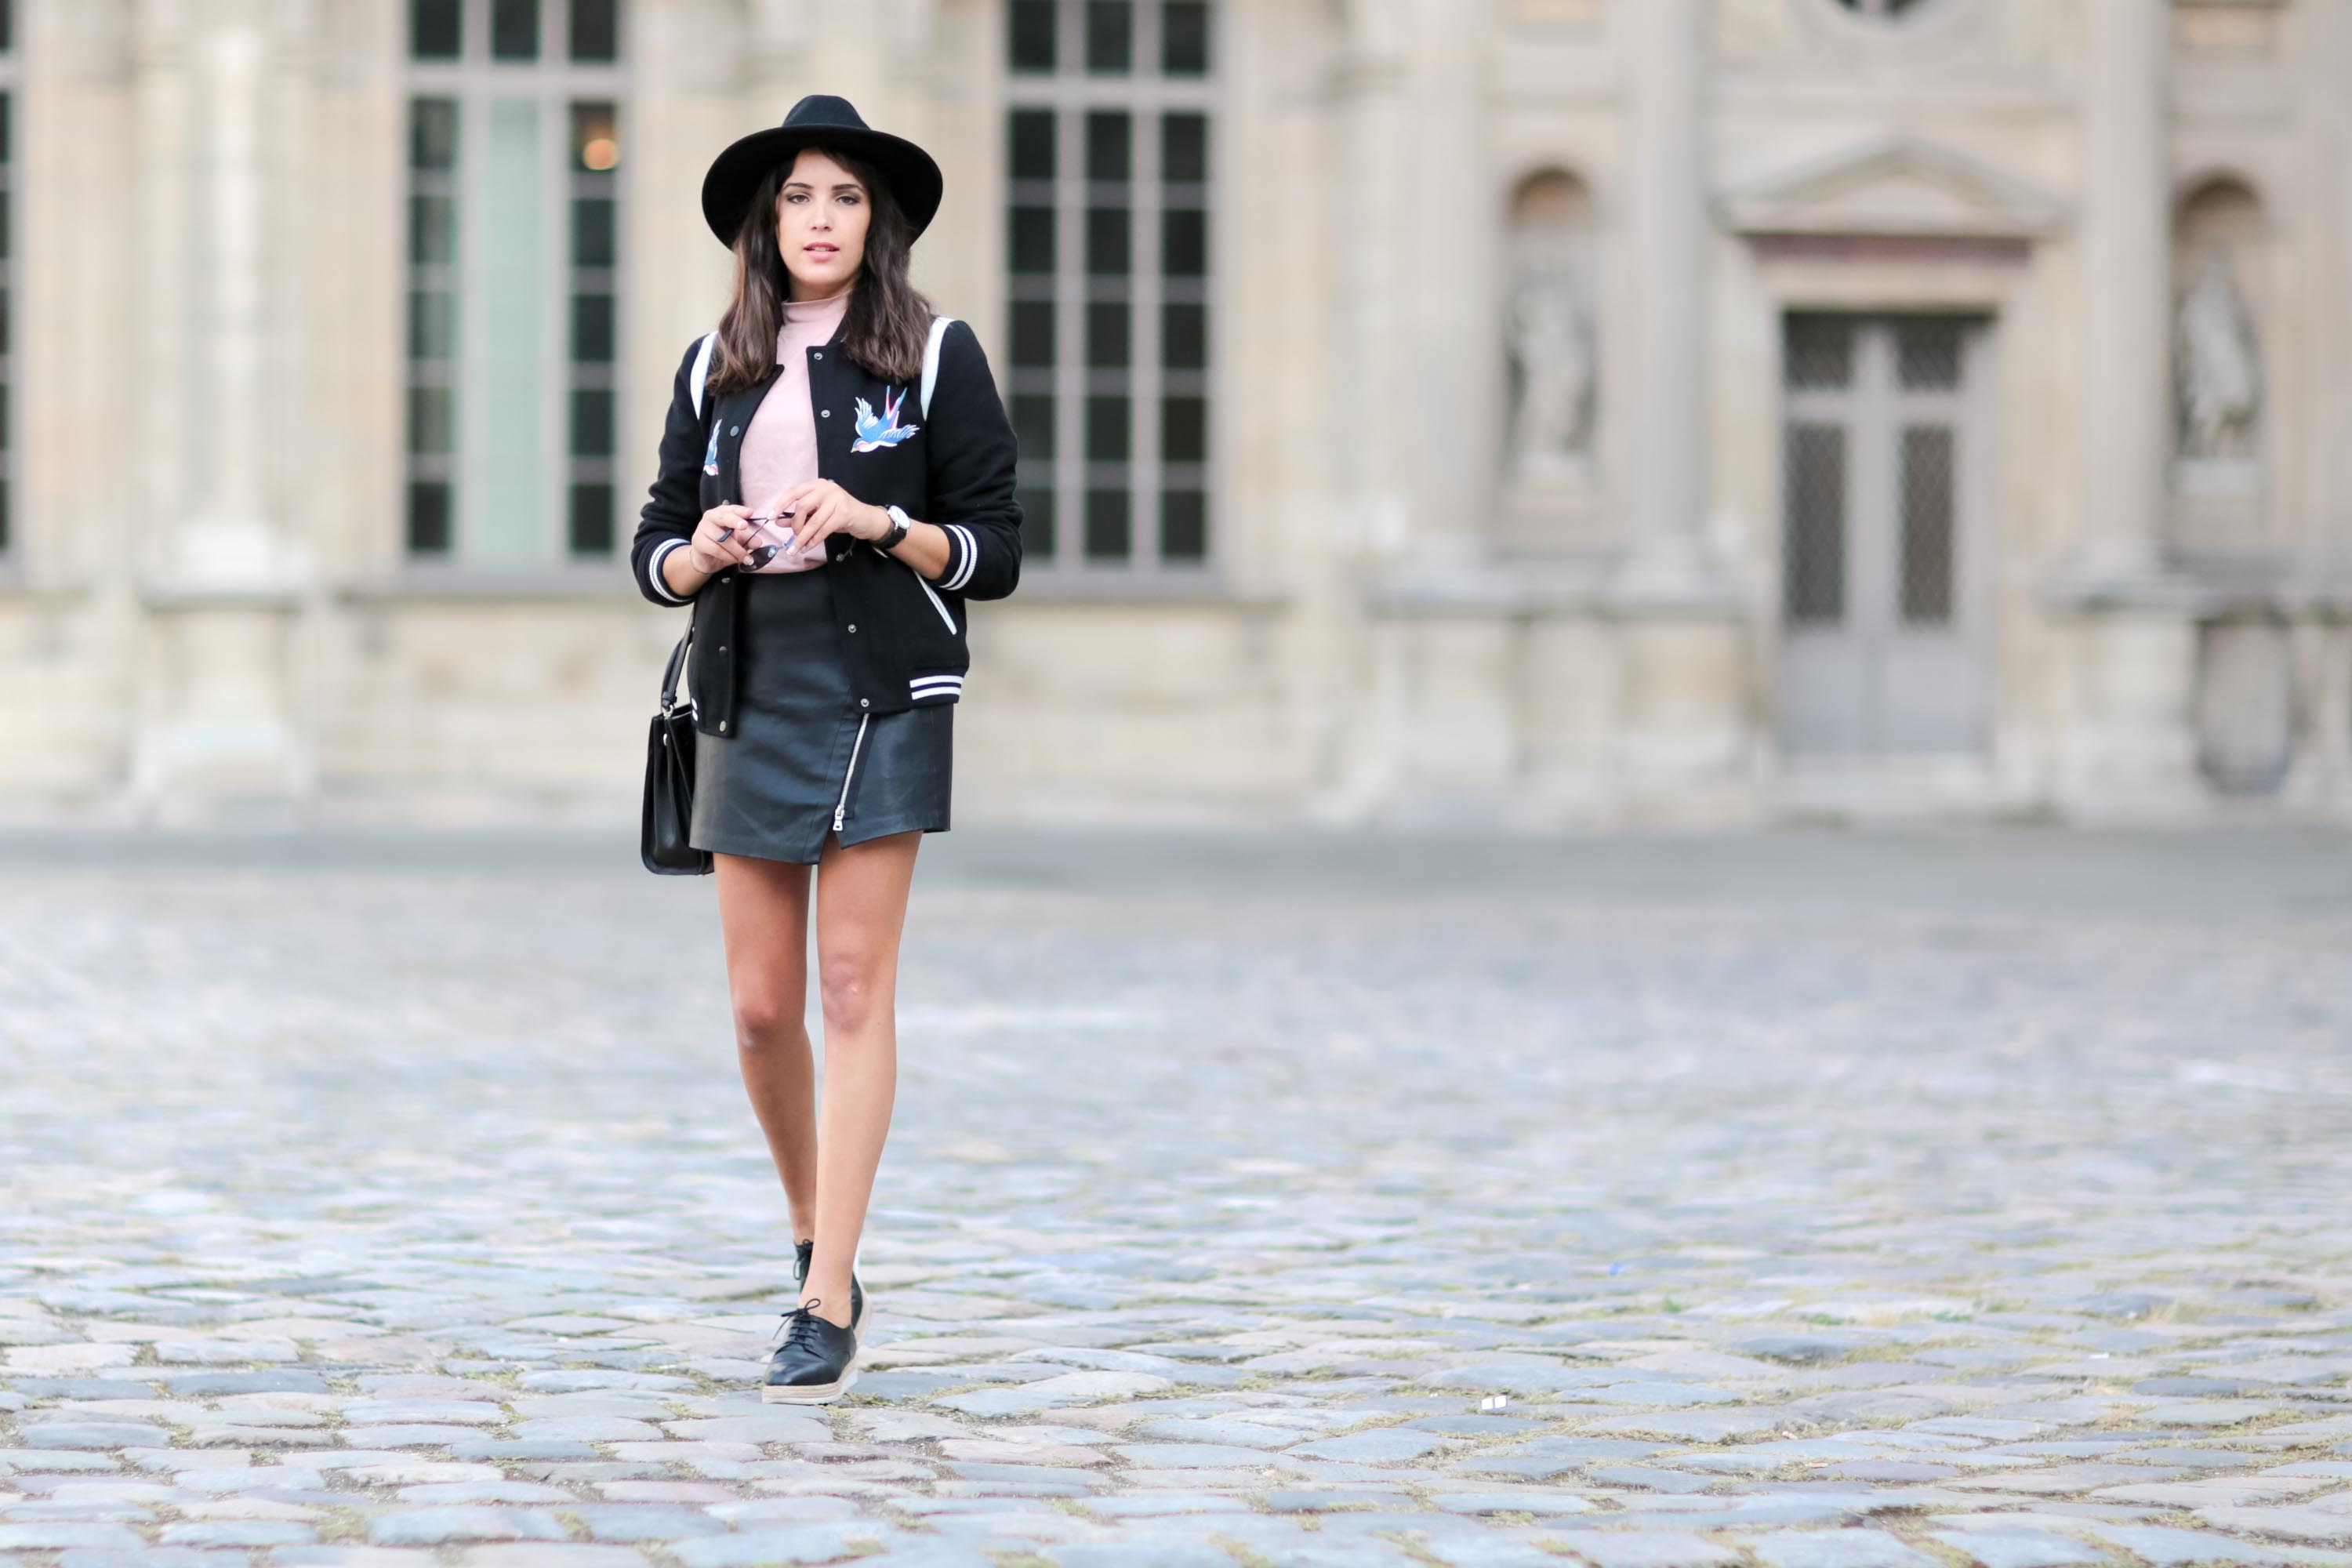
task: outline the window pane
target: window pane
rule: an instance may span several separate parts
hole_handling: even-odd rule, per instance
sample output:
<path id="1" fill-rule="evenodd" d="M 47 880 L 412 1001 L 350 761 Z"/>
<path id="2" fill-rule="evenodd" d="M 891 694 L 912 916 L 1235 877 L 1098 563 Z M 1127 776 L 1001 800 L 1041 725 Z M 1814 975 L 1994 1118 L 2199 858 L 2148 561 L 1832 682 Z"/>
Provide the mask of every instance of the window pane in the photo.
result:
<path id="1" fill-rule="evenodd" d="M 1907 426 L 1902 432 L 1902 522 L 1900 590 L 1902 618 L 1908 625 L 1944 625 L 1952 619 L 1954 568 L 1954 431 L 1949 426 Z"/>
<path id="2" fill-rule="evenodd" d="M 455 100 L 445 98 L 418 98 L 411 103 L 411 168 L 422 171 L 446 171 L 455 168 L 457 152 L 457 107 Z"/>
<path id="3" fill-rule="evenodd" d="M 614 547 L 614 487 L 606 482 L 573 483 L 570 496 L 569 542 L 572 552 L 579 554 L 607 554 Z"/>
<path id="4" fill-rule="evenodd" d="M 1163 490 L 1161 499 L 1160 551 L 1162 560 L 1192 563 L 1204 561 L 1207 553 L 1205 494 L 1199 490 Z"/>
<path id="5" fill-rule="evenodd" d="M 451 265 L 456 261 L 455 222 L 455 202 L 451 196 L 439 195 L 420 195 L 410 197 L 411 261 L 422 265 Z"/>
<path id="6" fill-rule="evenodd" d="M 1055 360 L 1055 307 L 1051 300 L 1022 300 L 1013 302 L 1011 309 L 1011 363 L 1017 367 L 1051 367 Z"/>
<path id="7" fill-rule="evenodd" d="M 1041 394 L 1015 394 L 1012 400 L 1011 414 L 1015 431 L 1018 455 L 1021 461 L 1051 460 L 1055 455 L 1055 400 L 1052 395 Z"/>
<path id="8" fill-rule="evenodd" d="M 450 389 L 445 386 L 412 386 L 409 390 L 409 450 L 415 454 L 430 456 L 446 454 L 453 450 L 453 398 Z"/>
<path id="9" fill-rule="evenodd" d="M 1123 562 L 1130 552 L 1129 493 L 1122 489 L 1090 489 L 1087 493 L 1083 549 L 1089 561 L 1111 560 Z"/>
<path id="10" fill-rule="evenodd" d="M 1789 388 L 1800 390 L 1838 390 L 1846 387 L 1852 380 L 1853 335 L 1852 320 L 1834 316 L 1790 316 L 1786 328 L 1785 381 Z"/>
<path id="11" fill-rule="evenodd" d="M 1207 74 L 1209 57 L 1209 6 L 1201 0 L 1167 0 L 1162 11 L 1162 72 L 1171 76 L 1198 77 Z"/>
<path id="12" fill-rule="evenodd" d="M 614 394 L 607 388 L 579 387 L 572 390 L 571 407 L 572 419 L 571 451 L 573 457 L 610 457 L 614 450 Z"/>
<path id="13" fill-rule="evenodd" d="M 576 171 L 605 174 L 617 168 L 620 153 L 615 108 L 611 102 L 585 101 L 572 104 L 571 113 L 572 166 Z"/>
<path id="14" fill-rule="evenodd" d="M 614 299 L 607 293 L 582 293 L 573 295 L 571 358 L 576 362 L 600 363 L 613 361 L 614 343 Z"/>
<path id="15" fill-rule="evenodd" d="M 545 161 L 541 102 L 532 97 L 490 100 L 486 115 L 481 218 L 479 300 L 468 301 L 480 329 L 472 354 L 479 377 L 467 383 L 469 404 L 464 493 L 468 522 L 463 551 L 468 558 L 506 561 L 544 559 L 554 520 L 545 511 L 547 443 L 542 435 L 542 399 L 550 394 L 540 322 L 548 280 L 549 248 L 541 221 Z"/>
<path id="16" fill-rule="evenodd" d="M 451 542 L 451 489 L 444 480 L 412 481 L 408 486 L 407 509 L 407 549 L 414 554 L 446 554 Z"/>
<path id="17" fill-rule="evenodd" d="M 1845 574 L 1845 431 L 1842 426 L 1793 423 L 1789 428 L 1784 450 L 1786 516 L 1783 563 L 1783 613 L 1790 623 L 1834 624 L 1843 619 Z"/>
<path id="18" fill-rule="evenodd" d="M 1123 301 L 1089 301 L 1086 308 L 1087 328 L 1087 363 L 1090 368 L 1124 369 L 1130 364 L 1130 324 L 1129 305 Z"/>
<path id="19" fill-rule="evenodd" d="M 1928 391 L 1952 391 L 1959 386 L 1961 362 L 1961 329 L 1958 321 L 1933 320 L 1904 321 L 1896 330 L 1898 384 L 1904 390 Z"/>
<path id="20" fill-rule="evenodd" d="M 1123 111 L 1096 111 L 1087 113 L 1086 124 L 1087 177 L 1091 182 L 1124 182 L 1131 178 L 1131 117 Z"/>
<path id="21" fill-rule="evenodd" d="M 1055 211 L 1050 207 L 1023 206 L 1012 210 L 1009 233 L 1011 249 L 1010 267 L 1014 274 L 1051 274 L 1055 266 Z"/>
<path id="22" fill-rule="evenodd" d="M 610 197 L 579 197 L 572 202 L 572 266 L 592 268 L 610 268 L 615 264 L 615 202 Z"/>
<path id="23" fill-rule="evenodd" d="M 1197 396 L 1167 395 L 1161 401 L 1161 449 L 1163 461 L 1171 463 L 1195 463 L 1207 461 L 1206 399 Z"/>
<path id="24" fill-rule="evenodd" d="M 1086 268 L 1088 274 L 1097 276 L 1123 276 L 1131 270 L 1131 237 L 1130 214 L 1126 208 L 1090 208 L 1087 215 Z"/>
<path id="25" fill-rule="evenodd" d="M 1016 489 L 1016 499 L 1023 510 L 1022 528 L 1024 557 L 1050 561 L 1056 552 L 1056 493 L 1049 488 L 1024 485 Z"/>
<path id="26" fill-rule="evenodd" d="M 1203 210 L 1171 208 L 1164 212 L 1162 268 L 1167 276 L 1196 278 L 1207 275 L 1207 215 Z"/>
<path id="27" fill-rule="evenodd" d="M 491 0 L 491 43 L 493 58 L 503 60 L 534 61 L 539 56 L 540 12 L 539 0 Z"/>
<path id="28" fill-rule="evenodd" d="M 1086 458 L 1090 462 L 1115 462 L 1127 460 L 1130 455 L 1130 399 L 1123 395 L 1096 395 L 1087 398 L 1086 412 L 1087 435 Z"/>
<path id="29" fill-rule="evenodd" d="M 1172 369 L 1205 369 L 1207 364 L 1207 307 L 1194 303 L 1171 303 L 1162 307 L 1162 363 Z"/>
<path id="30" fill-rule="evenodd" d="M 410 324 L 409 356 L 412 360 L 445 361 L 456 357 L 456 305 L 454 294 L 441 290 L 413 290 L 410 295 Z"/>
<path id="31" fill-rule="evenodd" d="M 454 59 L 460 54 L 462 6 L 461 0 L 410 0 L 411 51 L 414 58 L 421 59 Z"/>
<path id="32" fill-rule="evenodd" d="M 1200 113 L 1171 113 L 1162 116 L 1162 179 L 1165 184 L 1202 184 L 1208 179 L 1207 118 Z"/>
<path id="33" fill-rule="evenodd" d="M 1086 23 L 1087 70 L 1098 74 L 1124 74 L 1132 69 L 1133 40 L 1132 0 L 1087 0 Z"/>
<path id="34" fill-rule="evenodd" d="M 620 28 L 619 0 L 571 0 L 571 30 L 570 51 L 572 60 L 583 62 L 612 62 L 619 58 Z"/>
<path id="35" fill-rule="evenodd" d="M 1013 71 L 1053 73 L 1056 66 L 1055 0 L 1012 0 L 1008 9 L 1008 52 Z"/>
<path id="36" fill-rule="evenodd" d="M 1010 116 L 1009 159 L 1010 177 L 1014 180 L 1049 181 L 1055 176 L 1055 115 L 1050 110 L 1017 110 Z"/>

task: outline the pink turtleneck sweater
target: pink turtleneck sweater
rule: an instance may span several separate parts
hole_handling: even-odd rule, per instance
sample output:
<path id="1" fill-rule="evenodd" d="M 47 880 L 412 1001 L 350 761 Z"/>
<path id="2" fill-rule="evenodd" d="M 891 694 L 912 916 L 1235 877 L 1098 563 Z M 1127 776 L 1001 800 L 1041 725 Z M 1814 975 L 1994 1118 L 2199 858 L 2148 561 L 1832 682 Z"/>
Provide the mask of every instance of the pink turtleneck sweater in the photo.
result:
<path id="1" fill-rule="evenodd" d="M 845 318 L 851 291 L 847 290 L 825 300 L 785 302 L 776 353 L 780 372 L 762 398 L 744 433 L 739 453 L 742 500 L 757 516 L 772 513 L 774 501 L 791 488 L 819 478 L 816 436 L 808 373 L 807 350 L 824 345 L 833 337 Z M 759 571 L 768 574 L 824 567 L 827 561 L 822 546 L 804 552 L 796 548 L 782 551 Z M 751 544 L 781 542 L 801 518 L 752 525 Z"/>

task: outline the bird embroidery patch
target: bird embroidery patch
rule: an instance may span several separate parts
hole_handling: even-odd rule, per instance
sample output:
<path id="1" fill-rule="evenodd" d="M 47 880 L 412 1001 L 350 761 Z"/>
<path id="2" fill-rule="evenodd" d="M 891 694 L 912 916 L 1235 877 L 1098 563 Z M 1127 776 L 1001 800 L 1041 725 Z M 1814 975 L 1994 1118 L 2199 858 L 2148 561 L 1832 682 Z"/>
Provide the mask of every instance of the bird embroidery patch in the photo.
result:
<path id="1" fill-rule="evenodd" d="M 901 426 L 898 424 L 898 412 L 903 401 L 903 390 L 896 396 L 888 395 L 886 388 L 886 402 L 882 416 L 877 417 L 866 398 L 857 398 L 856 426 L 858 437 L 850 449 L 854 453 L 862 453 L 897 446 L 919 430 L 920 426 Z"/>
<path id="2" fill-rule="evenodd" d="M 719 437 L 718 426 L 714 423 L 706 454 L 703 471 L 708 475 L 717 476 L 720 473 L 718 459 L 718 450 Z"/>

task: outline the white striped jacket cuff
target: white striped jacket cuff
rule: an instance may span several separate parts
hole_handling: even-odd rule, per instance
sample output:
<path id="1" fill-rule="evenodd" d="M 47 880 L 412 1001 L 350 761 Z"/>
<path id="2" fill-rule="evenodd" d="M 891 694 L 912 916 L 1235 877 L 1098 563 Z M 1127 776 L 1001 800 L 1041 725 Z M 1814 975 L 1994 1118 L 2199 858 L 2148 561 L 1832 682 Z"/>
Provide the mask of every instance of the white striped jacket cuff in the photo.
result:
<path id="1" fill-rule="evenodd" d="M 945 571 L 934 581 L 937 586 L 952 591 L 961 591 L 970 581 L 977 565 L 977 542 L 972 531 L 964 525 L 945 523 L 939 525 L 948 533 L 950 548 L 950 561 Z"/>
<path id="2" fill-rule="evenodd" d="M 663 565 L 667 553 L 686 545 L 689 541 L 680 538 L 667 541 L 656 547 L 647 559 L 647 573 L 651 586 L 663 598 L 674 604 L 686 604 L 689 599 L 671 592 L 663 575 Z"/>

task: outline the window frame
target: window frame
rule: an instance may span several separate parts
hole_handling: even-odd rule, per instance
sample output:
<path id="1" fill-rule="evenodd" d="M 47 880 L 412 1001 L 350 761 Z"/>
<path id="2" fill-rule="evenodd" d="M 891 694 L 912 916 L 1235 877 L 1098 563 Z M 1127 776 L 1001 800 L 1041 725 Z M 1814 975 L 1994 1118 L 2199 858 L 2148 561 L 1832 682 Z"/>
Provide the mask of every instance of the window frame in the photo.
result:
<path id="1" fill-rule="evenodd" d="M 631 532 L 623 507 L 621 420 L 628 380 L 631 305 L 625 285 L 634 260 L 627 217 L 635 202 L 635 110 L 628 43 L 632 5 L 621 0 L 613 61 L 574 61 L 571 57 L 572 0 L 539 0 L 539 52 L 529 61 L 492 58 L 493 0 L 461 0 L 459 53 L 456 58 L 418 58 L 414 51 L 414 0 L 404 0 L 401 9 L 401 257 L 395 319 L 401 322 L 402 408 L 395 553 L 405 568 L 427 572 L 534 573 L 600 569 L 617 556 Z M 478 319 L 488 287 L 485 238 L 474 216 L 486 209 L 495 174 L 484 148 L 493 103 L 527 99 L 537 112 L 536 375 L 541 390 L 534 431 L 538 463 L 529 552 L 484 546 L 478 476 L 489 458 L 478 446 L 486 437 L 467 410 L 487 384 L 488 333 Z M 411 449 L 410 389 L 421 384 L 414 351 L 412 294 L 431 273 L 451 279 L 455 318 L 448 382 L 455 394 L 449 453 L 422 457 Z M 612 358 L 600 364 L 574 360 L 572 341 L 574 289 L 584 274 L 573 262 L 572 201 L 586 182 L 604 181 L 614 205 L 613 265 L 602 272 L 613 299 Z M 455 248 L 452 265 L 425 267 L 415 260 L 415 222 L 410 200 L 423 188 L 410 143 L 418 100 L 446 98 L 457 103 L 457 162 L 446 180 L 454 196 Z M 579 104 L 611 104 L 623 151 L 610 175 L 582 173 L 572 167 L 572 113 Z M 606 484 L 613 496 L 609 539 L 602 551 L 572 550 L 572 488 L 581 482 Z M 614 427 L 610 452 L 599 458 L 572 454 L 574 395 L 584 389 L 608 392 Z M 415 549 L 411 513 L 414 483 L 444 479 L 450 488 L 446 545 L 437 552 Z"/>
<path id="2" fill-rule="evenodd" d="M 1045 394 L 1053 398 L 1053 451 L 1048 485 L 1055 498 L 1055 550 L 1024 554 L 1024 564 L 1055 583 L 1181 589 L 1214 581 L 1223 570 L 1229 509 L 1221 505 L 1228 447 L 1223 421 L 1220 285 L 1227 273 L 1221 195 L 1227 187 L 1223 72 L 1231 6 L 1212 0 L 1207 8 L 1208 69 L 1200 76 L 1172 76 L 1161 69 L 1162 0 L 1129 0 L 1129 69 L 1094 73 L 1086 60 L 1087 0 L 1055 0 L 1055 59 L 1051 73 L 1014 68 L 1009 8 L 998 38 L 1005 90 L 997 129 L 1007 162 L 1001 205 L 1006 237 L 997 262 L 1004 288 L 1008 350 L 1003 379 L 1012 397 Z M 1205 124 L 1206 164 L 1198 206 L 1209 227 L 1202 277 L 1171 283 L 1164 268 L 1167 215 L 1193 205 L 1167 200 L 1162 129 L 1171 114 L 1198 114 Z M 1089 398 L 1127 396 L 1127 457 L 1103 466 L 1126 471 L 1127 550 L 1120 557 L 1087 554 L 1087 498 L 1097 485 L 1087 453 Z M 1128 215 L 1128 268 L 1097 283 L 1087 268 L 1090 197 L 1118 195 Z M 1013 210 L 1049 192 L 1055 220 L 1053 269 L 1045 274 L 1013 271 Z M 1100 187 L 1087 177 L 1087 117 L 1101 110 L 1128 116 L 1129 178 Z M 1202 369 L 1172 371 L 1165 363 L 1161 307 L 1196 298 L 1209 308 Z M 1054 175 L 1050 183 L 1015 180 L 1010 159 L 1014 115 L 1038 110 L 1053 116 Z M 1122 300 L 1129 305 L 1129 356 L 1124 371 L 1088 368 L 1086 327 L 1088 304 Z M 1202 556 L 1171 561 L 1163 554 L 1163 499 L 1171 485 L 1201 495 L 1205 539 Z M 1011 355 L 1011 317 L 1019 301 L 1051 301 L 1055 361 L 1050 368 L 1018 365 Z M 1164 405 L 1171 395 L 1202 399 L 1205 461 L 1171 465 L 1163 453 Z M 1033 472 L 1024 472 L 1024 489 L 1040 488 Z"/>

